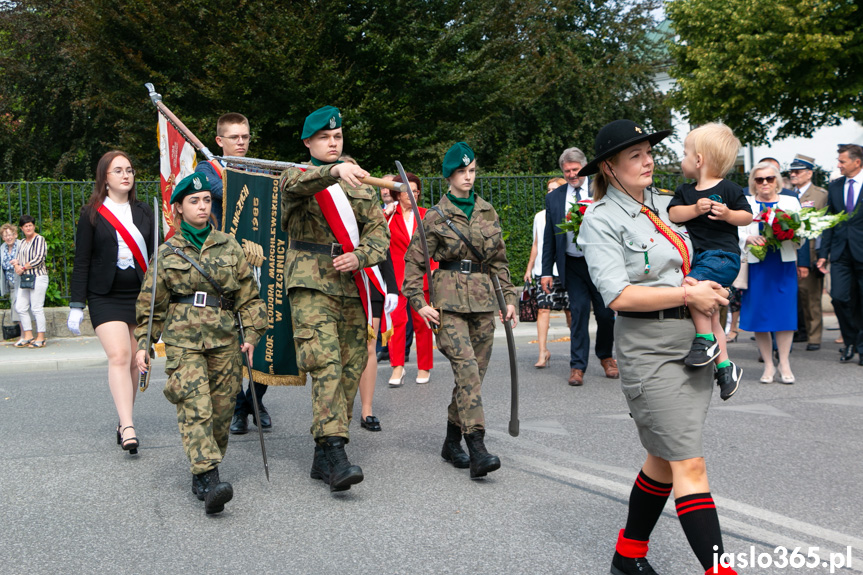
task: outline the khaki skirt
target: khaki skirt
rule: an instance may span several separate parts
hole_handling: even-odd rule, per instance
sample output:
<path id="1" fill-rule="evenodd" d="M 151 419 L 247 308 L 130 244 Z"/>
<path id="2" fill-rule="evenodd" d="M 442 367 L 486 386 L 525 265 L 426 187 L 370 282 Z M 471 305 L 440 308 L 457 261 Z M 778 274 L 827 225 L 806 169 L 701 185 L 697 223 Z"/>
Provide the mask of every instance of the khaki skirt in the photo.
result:
<path id="1" fill-rule="evenodd" d="M 702 431 L 713 389 L 713 365 L 693 369 L 685 367 L 683 361 L 690 349 L 696 331 L 690 319 L 640 319 L 617 316 L 615 323 L 615 341 L 622 388 L 632 416 L 636 423 L 642 445 L 652 455 L 671 461 L 703 457 Z"/>

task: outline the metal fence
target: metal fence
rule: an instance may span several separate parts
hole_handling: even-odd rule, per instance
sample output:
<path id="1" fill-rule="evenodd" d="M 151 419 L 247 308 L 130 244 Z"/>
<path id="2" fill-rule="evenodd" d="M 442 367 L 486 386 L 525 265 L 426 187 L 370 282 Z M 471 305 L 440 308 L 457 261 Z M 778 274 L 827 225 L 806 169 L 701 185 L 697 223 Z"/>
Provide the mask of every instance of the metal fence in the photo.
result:
<path id="1" fill-rule="evenodd" d="M 70 295 L 70 282 L 74 257 L 74 241 L 80 208 L 87 202 L 93 188 L 93 182 L 0 182 L 0 222 L 17 223 L 21 214 L 29 214 L 35 218 L 38 232 L 45 237 L 48 245 L 48 269 L 51 283 L 45 305 L 65 305 Z M 483 176 L 477 178 L 475 189 L 477 194 L 492 204 L 499 213 L 507 244 L 507 250 L 513 279 L 522 277 L 528 260 L 532 242 L 532 227 L 534 215 L 543 209 L 547 182 L 552 176 Z M 447 190 L 446 182 L 442 177 L 422 178 L 423 186 L 421 204 L 428 207 L 435 204 Z M 159 191 L 159 181 L 138 181 L 137 186 L 138 199 L 150 204 Z M 657 177 L 659 187 L 674 189 L 682 180 L 680 176 L 671 175 Z"/>

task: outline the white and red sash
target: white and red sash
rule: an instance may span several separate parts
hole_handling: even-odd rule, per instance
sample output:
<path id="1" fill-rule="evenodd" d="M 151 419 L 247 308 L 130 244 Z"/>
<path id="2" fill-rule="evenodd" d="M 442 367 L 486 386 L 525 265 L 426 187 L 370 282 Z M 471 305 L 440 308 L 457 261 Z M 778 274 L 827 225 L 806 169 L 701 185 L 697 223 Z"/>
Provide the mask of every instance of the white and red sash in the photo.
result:
<path id="1" fill-rule="evenodd" d="M 132 253 L 137 264 L 144 273 L 148 270 L 147 260 L 144 256 L 146 249 L 145 242 L 143 236 L 137 228 L 133 226 L 132 230 L 128 230 L 116 217 L 106 205 L 102 204 L 98 211 L 115 229 L 125 242 Z"/>
<path id="2" fill-rule="evenodd" d="M 341 245 L 344 253 L 354 252 L 360 241 L 359 227 L 349 200 L 340 185 L 337 183 L 317 193 L 314 197 L 320 207 L 321 211 L 336 239 Z M 371 291 L 372 286 L 386 297 L 387 286 L 377 265 L 357 271 L 354 277 L 367 318 L 369 338 L 374 339 L 374 332 L 372 326 L 373 313 L 371 306 Z M 382 316 L 381 321 L 382 344 L 386 344 L 392 333 L 392 323 L 389 314 L 385 312 Z"/>

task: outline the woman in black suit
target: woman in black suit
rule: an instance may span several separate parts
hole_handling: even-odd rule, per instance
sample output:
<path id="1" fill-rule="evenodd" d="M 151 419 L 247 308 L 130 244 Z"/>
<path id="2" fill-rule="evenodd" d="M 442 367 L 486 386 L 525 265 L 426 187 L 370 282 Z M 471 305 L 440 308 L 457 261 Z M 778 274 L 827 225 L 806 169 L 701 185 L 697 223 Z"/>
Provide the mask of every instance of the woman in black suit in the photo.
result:
<path id="1" fill-rule="evenodd" d="M 136 324 L 135 305 L 153 246 L 154 215 L 148 205 L 136 199 L 135 172 L 127 155 L 119 150 L 104 154 L 98 164 L 94 189 L 87 205 L 83 207 L 78 223 L 68 328 L 78 336 L 85 303 L 89 305 L 90 319 L 109 360 L 108 382 L 118 414 L 117 443 L 131 454 L 136 454 L 139 443 L 133 426 L 133 408 L 137 385 L 137 368 L 134 360 L 137 344 L 132 333 Z"/>

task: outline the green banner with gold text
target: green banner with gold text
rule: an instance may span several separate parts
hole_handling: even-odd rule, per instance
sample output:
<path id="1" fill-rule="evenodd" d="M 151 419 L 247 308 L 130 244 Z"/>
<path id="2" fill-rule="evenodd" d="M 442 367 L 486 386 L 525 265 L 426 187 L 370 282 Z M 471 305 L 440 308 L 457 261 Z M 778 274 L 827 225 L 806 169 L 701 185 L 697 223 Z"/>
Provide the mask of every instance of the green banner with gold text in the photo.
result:
<path id="1" fill-rule="evenodd" d="M 234 236 L 246 252 L 259 287 L 261 297 L 267 305 L 269 324 L 268 330 L 255 349 L 253 360 L 254 381 L 269 385 L 305 385 L 305 374 L 299 372 L 296 360 L 290 308 L 285 287 L 284 266 L 284 256 L 287 246 L 287 236 L 281 229 L 281 204 L 278 189 L 278 176 L 226 168 L 223 172 L 223 231 Z"/>

